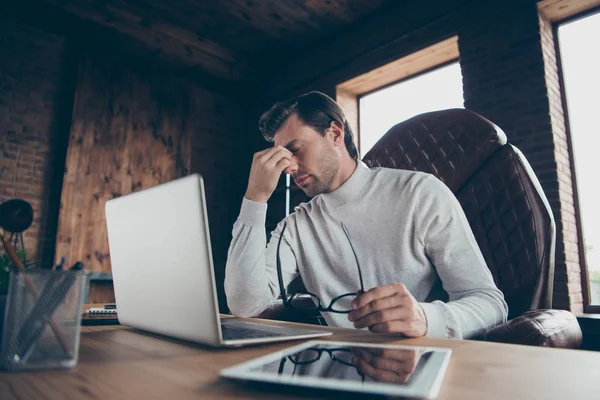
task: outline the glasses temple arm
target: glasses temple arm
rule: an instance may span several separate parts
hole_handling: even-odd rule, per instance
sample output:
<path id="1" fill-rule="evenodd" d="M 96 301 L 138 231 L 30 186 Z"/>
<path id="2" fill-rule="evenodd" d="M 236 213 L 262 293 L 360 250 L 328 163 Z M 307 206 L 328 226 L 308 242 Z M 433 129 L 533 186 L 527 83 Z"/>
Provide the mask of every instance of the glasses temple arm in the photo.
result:
<path id="1" fill-rule="evenodd" d="M 283 283 L 281 263 L 280 256 L 280 248 L 284 232 L 287 224 L 284 224 L 284 225 L 279 238 L 277 248 L 277 257 L 276 264 L 277 262 L 278 280 L 281 294 L 284 305 L 288 304 L 287 303 L 287 295 L 285 289 L 284 283 Z"/>
<path id="2" fill-rule="evenodd" d="M 343 223 L 341 223 L 341 225 L 346 236 L 348 240 L 356 262 L 359 276 L 361 291 L 364 292 L 364 286 L 362 274 L 359 261 L 348 232 L 347 229 Z"/>

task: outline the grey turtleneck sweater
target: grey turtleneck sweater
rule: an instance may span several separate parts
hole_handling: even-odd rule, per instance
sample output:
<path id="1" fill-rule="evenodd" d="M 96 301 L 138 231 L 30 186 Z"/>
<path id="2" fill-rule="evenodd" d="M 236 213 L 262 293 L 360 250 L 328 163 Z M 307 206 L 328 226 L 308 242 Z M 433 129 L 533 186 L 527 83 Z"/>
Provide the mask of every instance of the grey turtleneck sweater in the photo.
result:
<path id="1" fill-rule="evenodd" d="M 237 316 L 255 316 L 271 305 L 280 294 L 276 265 L 276 251 L 283 224 L 287 223 L 280 252 L 285 286 L 300 273 L 307 290 L 318 295 L 326 307 L 334 297 L 360 289 L 357 264 L 341 224 L 345 224 L 359 261 L 366 290 L 387 284 L 402 283 L 418 301 L 426 314 L 428 327 L 427 336 L 458 338 L 477 338 L 488 329 L 507 320 L 507 306 L 502 294 L 495 285 L 460 205 L 450 190 L 438 179 L 426 173 L 380 168 L 370 169 L 360 161 L 352 176 L 335 191 L 317 196 L 310 201 L 299 206 L 276 227 L 268 244 L 265 235 L 266 204 L 243 199 L 240 215 L 235 223 L 226 267 L 225 288 L 229 309 Z M 330 326 L 353 327 L 346 314 L 326 313 L 322 315 Z"/>

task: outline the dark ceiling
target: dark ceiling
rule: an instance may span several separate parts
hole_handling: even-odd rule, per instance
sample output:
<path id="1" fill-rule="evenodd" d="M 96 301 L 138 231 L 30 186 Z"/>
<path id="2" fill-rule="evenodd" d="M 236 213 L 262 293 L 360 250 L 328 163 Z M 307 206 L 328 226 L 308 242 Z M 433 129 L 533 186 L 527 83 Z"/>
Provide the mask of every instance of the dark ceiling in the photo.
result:
<path id="1" fill-rule="evenodd" d="M 288 59 L 299 56 L 299 52 L 345 31 L 369 16 L 383 12 L 398 1 L 394 0 L 108 0 L 42 0 L 47 3 L 76 16 L 93 22 L 133 38 L 162 57 L 181 65 L 198 67 L 212 76 L 228 80 L 253 80 L 271 66 L 283 63 Z"/>

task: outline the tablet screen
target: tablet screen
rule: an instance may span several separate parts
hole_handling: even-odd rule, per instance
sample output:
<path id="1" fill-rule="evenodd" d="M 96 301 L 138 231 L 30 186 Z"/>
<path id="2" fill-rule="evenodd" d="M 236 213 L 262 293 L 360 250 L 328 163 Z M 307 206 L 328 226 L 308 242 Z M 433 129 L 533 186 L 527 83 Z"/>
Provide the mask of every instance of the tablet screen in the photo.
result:
<path id="1" fill-rule="evenodd" d="M 398 349 L 360 346 L 338 346 L 326 343 L 321 343 L 285 356 L 279 359 L 252 369 L 256 372 L 267 372 L 290 376 L 308 376 L 331 379 L 338 379 L 357 381 L 361 382 L 366 380 L 387 382 L 397 384 L 408 384 L 423 368 L 432 352 L 421 348 L 402 348 Z"/>
<path id="2" fill-rule="evenodd" d="M 401 395 L 419 397 L 431 397 L 437 395 L 451 354 L 451 349 L 408 346 L 385 345 L 322 341 L 312 341 L 244 363 L 222 371 L 221 375 L 225 377 L 308 387 L 381 394 Z"/>

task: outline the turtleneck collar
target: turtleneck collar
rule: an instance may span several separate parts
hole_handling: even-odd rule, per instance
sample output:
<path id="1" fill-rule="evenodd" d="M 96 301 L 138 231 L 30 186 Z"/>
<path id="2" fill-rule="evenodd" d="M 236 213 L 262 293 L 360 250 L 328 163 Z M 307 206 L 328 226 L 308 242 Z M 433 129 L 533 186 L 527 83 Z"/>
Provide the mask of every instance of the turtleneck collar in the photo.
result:
<path id="1" fill-rule="evenodd" d="M 320 195 L 321 199 L 328 205 L 335 206 L 341 205 L 349 201 L 354 198 L 368 181 L 370 170 L 366 164 L 359 160 L 357 162 L 357 166 L 352 174 L 342 185 L 332 192 L 328 193 L 324 193 Z"/>

